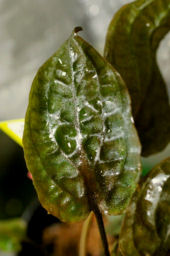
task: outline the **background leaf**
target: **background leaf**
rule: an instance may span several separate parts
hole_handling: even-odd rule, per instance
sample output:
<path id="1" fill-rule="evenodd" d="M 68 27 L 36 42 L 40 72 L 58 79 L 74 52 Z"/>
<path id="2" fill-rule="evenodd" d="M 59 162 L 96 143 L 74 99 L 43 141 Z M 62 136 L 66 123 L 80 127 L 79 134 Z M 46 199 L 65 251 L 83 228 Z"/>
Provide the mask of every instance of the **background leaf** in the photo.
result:
<path id="1" fill-rule="evenodd" d="M 120 214 L 126 207 L 132 194 L 136 187 L 140 173 L 140 146 L 131 115 L 130 102 L 128 93 L 122 80 L 119 75 L 106 60 L 99 55 L 94 48 L 78 36 L 75 29 L 72 35 L 61 47 L 39 70 L 33 82 L 25 122 L 23 142 L 25 156 L 28 168 L 32 173 L 33 177 L 33 181 L 38 193 L 39 198 L 43 206 L 52 214 L 58 217 L 64 221 L 75 221 L 86 218 L 95 203 L 102 212 L 112 214 Z"/>
<path id="2" fill-rule="evenodd" d="M 113 18 L 109 26 L 107 34 L 104 54 L 107 60 L 119 71 L 126 83 L 132 100 L 132 107 L 136 125 L 142 145 L 142 154 L 145 156 L 161 151 L 167 145 L 170 140 L 170 107 L 165 83 L 162 77 L 156 62 L 156 52 L 160 42 L 168 31 L 170 30 L 170 4 L 169 0 L 138 0 L 122 7 Z"/>
<path id="3" fill-rule="evenodd" d="M 23 220 L 19 219 L 9 219 L 11 220 L 6 220 L 0 221 L 0 250 L 6 252 L 18 252 L 21 248 L 21 243 L 20 245 L 21 240 L 25 237 L 26 231 L 26 224 Z"/>
<path id="4" fill-rule="evenodd" d="M 168 158 L 155 167 L 149 174 L 147 179 L 144 183 L 140 189 L 138 189 L 133 197 L 132 201 L 127 210 L 121 231 L 120 235 L 119 244 L 119 248 L 123 255 L 124 256 L 129 256 L 133 255 L 136 256 L 145 255 L 164 256 L 170 248 L 170 235 L 169 231 L 170 221 L 170 158 Z"/>

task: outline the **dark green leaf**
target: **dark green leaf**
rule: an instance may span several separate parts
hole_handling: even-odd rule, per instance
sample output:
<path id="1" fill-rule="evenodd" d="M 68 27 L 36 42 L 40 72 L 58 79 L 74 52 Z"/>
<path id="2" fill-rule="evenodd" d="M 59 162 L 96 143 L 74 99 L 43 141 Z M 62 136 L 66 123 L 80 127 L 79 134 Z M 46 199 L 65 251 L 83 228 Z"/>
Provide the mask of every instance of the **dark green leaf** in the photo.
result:
<path id="1" fill-rule="evenodd" d="M 64 221 L 76 221 L 85 218 L 93 208 L 92 204 L 96 204 L 101 211 L 107 214 L 119 214 L 124 211 L 135 188 L 140 174 L 140 147 L 136 132 L 133 124 L 128 93 L 122 80 L 119 75 L 105 59 L 97 53 L 95 49 L 82 39 L 74 32 L 71 36 L 61 47 L 39 70 L 33 82 L 25 122 L 23 142 L 25 156 L 28 168 L 31 172 L 33 176 L 33 181 L 38 193 L 39 198 L 43 206 L 52 214 L 58 217 Z"/>
<path id="2" fill-rule="evenodd" d="M 13 220 L 8 220 L 0 221 L 0 251 L 9 252 L 16 252 L 20 250 L 21 248 L 21 243 L 20 245 L 21 240 L 25 237 L 26 229 L 26 225 L 24 221 L 20 219 L 11 219 Z"/>
<path id="3" fill-rule="evenodd" d="M 170 0 L 139 0 L 126 5 L 121 8 L 114 17 L 109 26 L 106 40 L 105 51 L 105 58 L 120 72 L 126 83 L 130 93 L 132 101 L 132 108 L 135 119 L 135 122 L 143 148 L 142 155 L 149 155 L 162 150 L 167 145 L 170 140 L 170 106 L 168 100 L 168 96 L 165 83 L 161 75 L 156 62 L 156 52 L 160 42 L 168 31 L 170 30 Z"/>
<path id="4" fill-rule="evenodd" d="M 170 158 L 168 158 L 155 167 L 149 174 L 147 179 L 141 187 L 141 188 L 137 190 L 134 196 L 130 205 L 127 210 L 124 220 L 120 235 L 119 244 L 119 248 L 123 255 L 124 256 L 141 256 L 146 255 L 153 256 L 164 256 L 170 248 L 170 181 Z"/>

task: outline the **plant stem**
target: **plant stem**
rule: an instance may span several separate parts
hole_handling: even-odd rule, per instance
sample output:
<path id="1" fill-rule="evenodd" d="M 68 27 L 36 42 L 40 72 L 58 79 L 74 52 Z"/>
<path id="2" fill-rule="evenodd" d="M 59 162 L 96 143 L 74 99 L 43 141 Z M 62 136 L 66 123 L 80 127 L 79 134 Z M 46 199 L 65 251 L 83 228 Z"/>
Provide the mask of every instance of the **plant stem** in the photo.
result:
<path id="1" fill-rule="evenodd" d="M 79 256 L 86 256 L 86 242 L 89 229 L 90 224 L 93 216 L 93 212 L 91 211 L 87 219 L 84 221 L 81 234 L 80 241 L 79 252 Z"/>
<path id="2" fill-rule="evenodd" d="M 89 209 L 94 212 L 98 225 L 100 234 L 104 249 L 105 255 L 106 256 L 110 256 L 107 239 L 103 221 L 102 215 L 100 211 L 96 202 L 96 197 L 95 190 L 96 192 L 95 180 L 94 176 L 93 176 L 88 163 L 86 160 L 86 158 L 84 155 L 84 153 L 82 153 L 82 164 L 79 170 L 80 170 L 81 173 L 84 179 L 84 183 L 85 183 L 87 197 L 89 205 Z"/>
<path id="3" fill-rule="evenodd" d="M 103 245 L 105 253 L 105 256 L 110 256 L 109 248 L 108 247 L 108 243 L 105 230 L 104 225 L 104 224 L 101 212 L 100 211 L 97 206 L 93 209 L 93 210 L 97 221 L 100 233 L 101 238 Z"/>

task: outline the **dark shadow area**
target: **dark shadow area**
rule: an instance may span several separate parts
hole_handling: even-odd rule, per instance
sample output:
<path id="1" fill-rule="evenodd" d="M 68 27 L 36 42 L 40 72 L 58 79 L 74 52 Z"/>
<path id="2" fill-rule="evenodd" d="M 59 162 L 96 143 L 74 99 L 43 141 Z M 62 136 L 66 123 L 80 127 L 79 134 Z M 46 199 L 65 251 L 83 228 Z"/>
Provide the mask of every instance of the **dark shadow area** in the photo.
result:
<path id="1" fill-rule="evenodd" d="M 27 176 L 27 170 L 24 158 L 23 149 L 13 141 L 6 135 L 0 130 L 0 219 L 5 219 L 9 218 L 20 217 L 24 212 L 29 205 L 33 198 L 37 197 L 36 196 L 35 190 L 32 184 L 32 182 Z"/>

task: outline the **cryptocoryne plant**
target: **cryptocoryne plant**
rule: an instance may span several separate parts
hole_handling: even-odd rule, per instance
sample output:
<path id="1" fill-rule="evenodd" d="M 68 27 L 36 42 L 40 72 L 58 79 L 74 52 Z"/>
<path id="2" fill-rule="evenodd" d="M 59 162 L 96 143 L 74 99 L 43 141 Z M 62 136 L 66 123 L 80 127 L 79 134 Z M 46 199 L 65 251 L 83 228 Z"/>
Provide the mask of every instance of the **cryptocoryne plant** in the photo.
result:
<path id="1" fill-rule="evenodd" d="M 107 34 L 104 58 L 90 45 L 79 36 L 80 27 L 75 28 L 71 35 L 52 57 L 48 59 L 38 71 L 32 85 L 25 121 L 23 141 L 25 158 L 28 168 L 32 173 L 34 185 L 37 191 L 40 202 L 48 212 L 65 222 L 74 222 L 86 219 L 92 210 L 96 216 L 106 255 L 110 255 L 103 222 L 102 215 L 118 215 L 126 212 L 120 235 L 120 239 L 114 247 L 112 255 L 165 255 L 169 248 L 170 240 L 169 228 L 170 224 L 169 214 L 170 196 L 170 159 L 165 160 L 150 173 L 144 184 L 137 185 L 141 174 L 141 166 L 140 161 L 141 147 L 135 127 L 137 127 L 143 150 L 143 156 L 162 150 L 170 140 L 170 109 L 165 85 L 155 60 L 156 50 L 160 41 L 170 28 L 170 0 L 138 0 L 121 8 L 111 22 Z M 133 116 L 131 112 L 131 96 Z"/>

